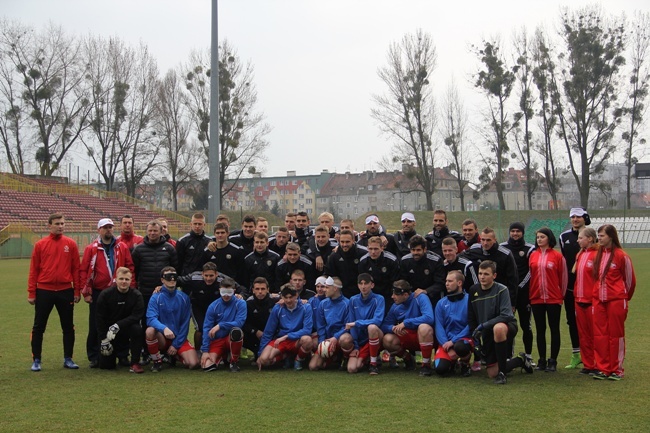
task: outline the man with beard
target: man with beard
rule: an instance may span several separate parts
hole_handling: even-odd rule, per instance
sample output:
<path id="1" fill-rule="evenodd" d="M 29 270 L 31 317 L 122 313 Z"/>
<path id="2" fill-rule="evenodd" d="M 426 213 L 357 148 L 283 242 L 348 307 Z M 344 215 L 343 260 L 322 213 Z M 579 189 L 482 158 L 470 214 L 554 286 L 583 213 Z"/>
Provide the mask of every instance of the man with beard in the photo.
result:
<path id="1" fill-rule="evenodd" d="M 370 238 L 377 236 L 381 241 L 383 250 L 395 254 L 396 249 L 395 241 L 392 235 L 386 233 L 383 227 L 380 223 L 378 216 L 374 214 L 366 216 L 365 222 L 366 226 L 366 231 L 361 233 L 358 243 L 366 248 Z"/>
<path id="2" fill-rule="evenodd" d="M 401 219 L 402 229 L 396 232 L 393 237 L 396 245 L 396 256 L 401 259 L 401 258 L 410 253 L 410 248 L 409 243 L 411 239 L 416 233 L 415 227 L 416 225 L 416 221 L 413 213 L 407 212 L 402 214 Z"/>
<path id="3" fill-rule="evenodd" d="M 271 311 L 279 299 L 278 295 L 270 296 L 268 281 L 262 277 L 258 277 L 253 281 L 252 295 L 247 301 L 247 317 L 243 328 L 244 334 L 244 347 L 251 351 L 256 359 L 260 349 L 260 342 Z"/>
<path id="4" fill-rule="evenodd" d="M 428 234 L 425 237 L 429 244 L 428 250 L 442 256 L 442 240 L 447 237 L 452 237 L 458 244 L 463 238 L 457 231 L 451 231 L 448 227 L 448 219 L 445 211 L 440 209 L 434 211 L 433 220 L 433 230 Z"/>
<path id="5" fill-rule="evenodd" d="M 422 294 L 429 296 L 433 309 L 444 294 L 445 288 L 445 277 L 442 257 L 434 253 L 427 251 L 427 243 L 423 237 L 419 235 L 414 235 L 409 242 L 410 253 L 402 258 L 400 265 L 400 278 L 409 282 L 416 297 Z"/>

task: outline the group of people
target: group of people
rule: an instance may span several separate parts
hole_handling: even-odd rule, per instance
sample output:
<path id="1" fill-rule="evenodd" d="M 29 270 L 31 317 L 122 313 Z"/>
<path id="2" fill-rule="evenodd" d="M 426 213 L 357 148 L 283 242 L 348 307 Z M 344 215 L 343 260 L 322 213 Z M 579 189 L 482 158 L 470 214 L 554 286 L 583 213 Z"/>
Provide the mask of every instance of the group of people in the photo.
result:
<path id="1" fill-rule="evenodd" d="M 269 236 L 267 219 L 244 216 L 240 230 L 231 230 L 228 217 L 219 214 L 210 237 L 205 231 L 206 217 L 198 213 L 191 217 L 190 232 L 176 241 L 169 237 L 166 220 L 149 221 L 144 238 L 135 234 L 133 218 L 127 214 L 120 219 L 120 236 L 114 236 L 114 221 L 104 217 L 97 224 L 98 238 L 85 248 L 80 263 L 77 243 L 63 235 L 66 220 L 62 214 L 52 214 L 48 221 L 50 235 L 36 243 L 31 261 L 27 300 L 36 307 L 32 335 L 33 371 L 40 371 L 43 334 L 51 310 L 56 306 L 63 330 L 64 368 L 80 368 L 72 359 L 75 336 L 73 321 L 74 304 L 82 298 L 89 306 L 89 330 L 85 348 L 91 368 L 112 369 L 121 364 L 140 374 L 150 362 L 152 372 L 161 372 L 165 361 L 211 372 L 222 367 L 238 373 L 242 348 L 249 349 L 259 370 L 277 365 L 298 370 L 336 368 L 355 373 L 367 368 L 370 375 L 378 375 L 384 365 L 399 369 L 398 358 L 407 370 L 416 369 L 416 351 L 420 357 L 420 376 L 455 373 L 467 377 L 484 366 L 497 385 L 507 383 L 506 374 L 514 369 L 556 371 L 560 345 L 560 308 L 564 303 L 574 352 L 567 368 L 578 368 L 597 379 L 619 380 L 624 374 L 624 322 L 635 285 L 634 271 L 612 225 L 604 225 L 596 232 L 588 226 L 590 217 L 582 207 L 570 210 L 572 228 L 559 236 L 561 251 L 554 250 L 557 241 L 550 228 L 537 229 L 535 245 L 524 242 L 525 225 L 517 221 L 510 225 L 508 241 L 498 244 L 494 230 L 486 226 L 480 233 L 475 220 L 464 220 L 461 233 L 449 229 L 445 211 L 433 211 L 433 229 L 423 236 L 416 232 L 416 217 L 408 211 L 401 215 L 402 229 L 393 234 L 386 233 L 376 214 L 365 217 L 365 231 L 355 231 L 353 220 L 345 219 L 335 228 L 332 214 L 322 213 L 313 229 L 308 213 L 287 214 L 282 227 Z M 535 320 L 539 360 L 533 364 L 531 314 Z M 515 355 L 514 340 L 521 327 L 524 351 Z M 547 359 L 546 326 L 551 330 L 550 355 Z M 194 325 L 193 342 L 188 337 L 191 321 Z"/>

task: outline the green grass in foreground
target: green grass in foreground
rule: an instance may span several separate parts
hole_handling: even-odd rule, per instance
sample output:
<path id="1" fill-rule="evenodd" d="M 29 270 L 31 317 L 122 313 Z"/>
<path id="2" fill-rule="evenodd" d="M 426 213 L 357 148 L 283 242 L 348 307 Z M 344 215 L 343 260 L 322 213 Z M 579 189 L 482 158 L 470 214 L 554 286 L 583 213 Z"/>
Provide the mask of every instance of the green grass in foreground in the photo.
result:
<path id="1" fill-rule="evenodd" d="M 506 386 L 494 386 L 483 372 L 468 378 L 419 378 L 415 372 L 385 371 L 378 377 L 369 377 L 365 372 L 357 375 L 331 371 L 314 373 L 277 370 L 260 372 L 246 365 L 240 374 L 190 372 L 179 368 L 165 370 L 160 374 L 132 375 L 125 369 L 113 371 L 89 370 L 85 355 L 85 339 L 87 328 L 87 305 L 79 304 L 76 313 L 77 337 L 75 358 L 82 368 L 76 371 L 64 370 L 61 365 L 62 350 L 60 329 L 56 312 L 50 317 L 44 344 L 43 372 L 29 372 L 30 360 L 29 334 L 33 318 L 33 308 L 26 303 L 27 260 L 0 260 L 0 291 L 3 301 L 0 305 L 0 389 L 4 404 L 0 432 L 148 431 L 319 431 L 354 432 L 377 431 L 416 431 L 577 432 L 648 431 L 650 416 L 645 405 L 650 397 L 650 338 L 645 331 L 650 325 L 647 312 L 649 304 L 650 250 L 631 250 L 631 254 L 636 267 L 638 284 L 627 322 L 627 344 L 626 377 L 622 382 L 597 381 L 562 368 L 554 374 L 536 372 L 532 376 L 513 371 Z M 563 322 L 563 341 L 559 364 L 563 367 L 570 358 L 569 339 Z"/>

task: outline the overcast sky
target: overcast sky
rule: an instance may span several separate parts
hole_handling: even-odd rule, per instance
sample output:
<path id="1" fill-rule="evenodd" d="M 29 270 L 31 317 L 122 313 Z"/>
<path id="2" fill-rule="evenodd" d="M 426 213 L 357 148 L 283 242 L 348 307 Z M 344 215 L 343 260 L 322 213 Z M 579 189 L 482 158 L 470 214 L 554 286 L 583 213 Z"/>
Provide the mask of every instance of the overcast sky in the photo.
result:
<path id="1" fill-rule="evenodd" d="M 251 60 L 254 65 L 259 105 L 273 129 L 263 171 L 265 175 L 283 175 L 289 170 L 295 170 L 300 174 L 314 174 L 326 169 L 339 172 L 378 169 L 376 162 L 390 151 L 391 141 L 380 134 L 377 126 L 370 116 L 372 95 L 385 92 L 377 76 L 377 69 L 384 65 L 389 44 L 420 28 L 432 35 L 438 54 L 438 65 L 432 80 L 436 94 L 442 95 L 453 77 L 465 96 L 467 105 L 473 109 L 484 103 L 472 88 L 470 77 L 478 68 L 478 62 L 469 47 L 485 38 L 499 37 L 509 43 L 514 30 L 525 26 L 530 30 L 542 25 L 551 32 L 556 31 L 561 6 L 570 4 L 573 9 L 588 4 L 584 1 L 512 1 L 508 0 L 443 2 L 429 0 L 219 0 L 219 36 L 229 40 L 244 60 Z M 106 1 L 0 0 L 0 14 L 40 28 L 50 20 L 72 33 L 117 36 L 134 45 L 141 40 L 150 47 L 162 73 L 186 60 L 193 49 L 206 49 L 210 46 L 211 4 L 210 0 L 112 0 Z M 631 16 L 635 10 L 649 10 L 649 1 L 616 0 L 600 2 L 606 12 Z M 479 125 L 479 114 L 473 111 L 472 118 Z"/>

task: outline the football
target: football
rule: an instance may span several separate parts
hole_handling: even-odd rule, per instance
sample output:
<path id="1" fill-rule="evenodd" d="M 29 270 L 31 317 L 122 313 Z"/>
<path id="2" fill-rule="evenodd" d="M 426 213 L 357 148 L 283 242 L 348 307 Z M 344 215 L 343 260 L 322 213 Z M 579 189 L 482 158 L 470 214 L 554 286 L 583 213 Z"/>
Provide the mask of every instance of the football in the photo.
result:
<path id="1" fill-rule="evenodd" d="M 322 357 L 323 358 L 329 358 L 333 353 L 335 348 L 331 343 L 329 340 L 324 340 L 323 342 L 319 343 L 317 351 L 318 355 Z"/>

